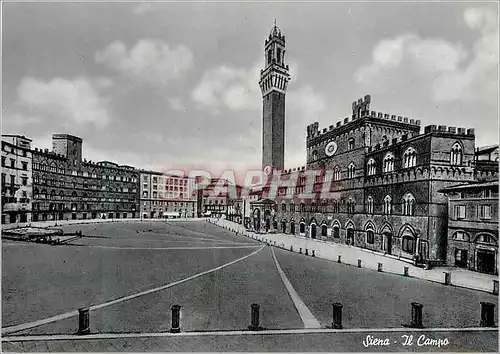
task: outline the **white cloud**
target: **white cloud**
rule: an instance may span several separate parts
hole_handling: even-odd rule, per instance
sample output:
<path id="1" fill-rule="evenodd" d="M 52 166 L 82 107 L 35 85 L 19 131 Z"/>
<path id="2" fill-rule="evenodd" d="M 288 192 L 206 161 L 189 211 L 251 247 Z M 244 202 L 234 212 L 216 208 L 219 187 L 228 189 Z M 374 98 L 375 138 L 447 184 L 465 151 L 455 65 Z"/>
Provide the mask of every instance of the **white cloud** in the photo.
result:
<path id="1" fill-rule="evenodd" d="M 471 100 L 483 100 L 496 103 L 497 91 L 498 49 L 498 31 L 496 18 L 494 13 L 485 9 L 467 9 L 464 14 L 464 20 L 469 28 L 479 30 L 480 34 L 471 52 L 466 51 L 461 44 L 455 44 L 440 38 L 423 38 L 414 34 L 406 34 L 390 39 L 381 40 L 373 49 L 371 65 L 360 68 L 355 74 L 355 80 L 364 86 L 374 91 L 387 90 L 394 90 L 411 85 L 423 91 L 429 91 L 433 100 L 438 102 L 462 99 Z"/>
<path id="2" fill-rule="evenodd" d="M 91 81 L 85 78 L 78 78 L 74 80 L 69 80 L 62 78 L 55 78 L 47 82 L 42 81 L 29 77 L 25 77 L 21 82 L 18 88 L 18 102 L 19 104 L 47 117 L 51 120 L 56 120 L 63 125 L 70 126 L 91 124 L 99 128 L 104 127 L 111 119 L 107 109 L 106 101 L 100 94 L 98 89 L 93 85 Z"/>
<path id="3" fill-rule="evenodd" d="M 174 110 L 179 111 L 185 110 L 185 107 L 180 97 L 173 97 L 168 99 L 170 105 Z"/>
<path id="4" fill-rule="evenodd" d="M 209 107 L 215 110 L 224 107 L 237 111 L 239 110 L 256 109 L 260 107 L 260 89 L 258 84 L 260 72 L 260 65 L 256 64 L 250 69 L 242 69 L 224 65 L 217 68 L 208 70 L 203 76 L 201 81 L 196 88 L 192 91 L 191 98 L 196 102 L 204 106 Z"/>
<path id="5" fill-rule="evenodd" d="M 146 83 L 163 85 L 172 79 L 178 78 L 192 67 L 193 61 L 193 54 L 188 46 L 182 45 L 172 48 L 166 43 L 160 40 L 150 39 L 139 40 L 129 51 L 123 42 L 119 41 L 115 41 L 100 51 L 96 52 L 95 58 L 98 63 L 103 63 L 118 71 L 127 77 L 135 79 L 140 82 Z"/>

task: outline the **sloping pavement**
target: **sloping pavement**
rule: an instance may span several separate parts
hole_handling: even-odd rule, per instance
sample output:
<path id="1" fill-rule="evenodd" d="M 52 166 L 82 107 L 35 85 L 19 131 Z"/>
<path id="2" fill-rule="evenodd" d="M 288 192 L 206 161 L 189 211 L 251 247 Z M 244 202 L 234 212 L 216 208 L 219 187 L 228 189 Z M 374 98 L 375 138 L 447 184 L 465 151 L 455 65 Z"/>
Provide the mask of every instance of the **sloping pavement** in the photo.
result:
<path id="1" fill-rule="evenodd" d="M 358 260 L 361 260 L 361 267 L 378 270 L 379 264 L 382 264 L 382 271 L 397 274 L 404 274 L 404 268 L 407 267 L 409 276 L 440 283 L 445 283 L 445 271 L 451 274 L 451 285 L 492 293 L 494 289 L 494 281 L 498 281 L 498 276 L 486 274 L 450 267 L 438 267 L 428 270 L 417 267 L 410 263 L 400 260 L 396 257 L 384 255 L 376 252 L 338 243 L 333 243 L 317 239 L 279 233 L 268 233 L 264 234 L 249 232 L 242 225 L 223 219 L 208 219 L 208 221 L 214 224 L 233 231 L 243 235 L 287 249 L 292 248 L 294 252 L 301 252 L 305 254 L 312 255 L 314 250 L 314 256 L 320 258 L 336 261 L 340 260 L 344 264 L 358 265 Z"/>

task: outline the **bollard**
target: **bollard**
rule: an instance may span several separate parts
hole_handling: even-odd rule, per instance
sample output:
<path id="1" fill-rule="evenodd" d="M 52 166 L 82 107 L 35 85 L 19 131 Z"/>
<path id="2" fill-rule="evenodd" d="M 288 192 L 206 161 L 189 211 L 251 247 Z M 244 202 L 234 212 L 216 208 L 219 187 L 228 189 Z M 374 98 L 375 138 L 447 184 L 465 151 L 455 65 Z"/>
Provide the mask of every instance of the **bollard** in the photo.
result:
<path id="1" fill-rule="evenodd" d="M 357 260 L 358 264 L 358 268 L 361 268 L 361 260 L 359 259 Z"/>
<path id="2" fill-rule="evenodd" d="M 493 280 L 493 293 L 494 295 L 498 295 L 499 293 L 499 281 L 497 280 Z"/>
<path id="3" fill-rule="evenodd" d="M 378 270 L 377 268 L 378 272 L 382 272 L 383 267 L 382 263 L 378 263 Z"/>
<path id="4" fill-rule="evenodd" d="M 409 267 L 404 267 L 404 276 L 409 276 Z"/>
<path id="5" fill-rule="evenodd" d="M 306 247 L 305 251 L 305 255 L 308 255 L 308 249 Z"/>
<path id="6" fill-rule="evenodd" d="M 262 329 L 259 325 L 259 314 L 260 306 L 257 304 L 252 304 L 251 307 L 251 324 L 249 327 L 250 330 L 256 331 Z"/>
<path id="7" fill-rule="evenodd" d="M 81 335 L 85 335 L 90 333 L 89 311 L 89 308 L 82 308 L 78 309 L 79 313 L 79 325 L 78 334 Z"/>
<path id="8" fill-rule="evenodd" d="M 481 302 L 481 317 L 480 326 L 483 327 L 495 327 L 494 318 L 494 314 L 495 304 L 487 302 Z"/>
<path id="9" fill-rule="evenodd" d="M 302 254 L 302 248 L 299 249 L 299 254 Z"/>
<path id="10" fill-rule="evenodd" d="M 312 257 L 315 257 L 315 252 L 316 251 L 312 250 Z"/>
<path id="11" fill-rule="evenodd" d="M 333 317 L 332 328 L 335 329 L 341 329 L 343 328 L 342 323 L 342 304 L 338 303 L 334 303 L 332 304 L 333 310 Z"/>
<path id="12" fill-rule="evenodd" d="M 411 309 L 411 315 L 412 317 L 410 327 L 415 328 L 423 328 L 422 321 L 422 311 L 423 305 L 419 303 L 413 302 L 411 304 L 412 308 Z"/>
<path id="13" fill-rule="evenodd" d="M 293 246 L 290 246 L 290 251 L 293 252 Z"/>
<path id="14" fill-rule="evenodd" d="M 450 285 L 451 283 L 451 273 L 447 272 L 444 272 L 445 277 L 444 278 L 444 285 Z"/>
<path id="15" fill-rule="evenodd" d="M 341 255 L 339 255 L 338 258 L 337 262 L 340 263 L 341 263 Z"/>
<path id="16" fill-rule="evenodd" d="M 180 333 L 180 310 L 181 306 L 177 305 L 173 305 L 171 309 L 172 313 L 172 322 L 171 333 Z"/>

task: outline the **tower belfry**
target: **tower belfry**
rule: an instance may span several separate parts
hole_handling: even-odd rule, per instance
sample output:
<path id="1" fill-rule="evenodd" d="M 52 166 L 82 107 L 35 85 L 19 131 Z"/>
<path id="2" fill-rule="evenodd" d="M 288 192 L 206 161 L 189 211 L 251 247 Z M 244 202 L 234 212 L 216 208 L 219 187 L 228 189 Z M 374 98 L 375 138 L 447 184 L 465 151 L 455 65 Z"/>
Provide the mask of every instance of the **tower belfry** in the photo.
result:
<path id="1" fill-rule="evenodd" d="M 270 32 L 269 36 L 265 41 L 265 67 L 261 71 L 260 79 L 259 83 L 263 98 L 263 142 L 262 169 L 278 169 L 282 170 L 284 166 L 285 121 L 285 98 L 287 86 L 290 79 L 289 72 L 289 68 L 285 60 L 285 37 L 277 26 L 274 19 L 274 25 Z"/>

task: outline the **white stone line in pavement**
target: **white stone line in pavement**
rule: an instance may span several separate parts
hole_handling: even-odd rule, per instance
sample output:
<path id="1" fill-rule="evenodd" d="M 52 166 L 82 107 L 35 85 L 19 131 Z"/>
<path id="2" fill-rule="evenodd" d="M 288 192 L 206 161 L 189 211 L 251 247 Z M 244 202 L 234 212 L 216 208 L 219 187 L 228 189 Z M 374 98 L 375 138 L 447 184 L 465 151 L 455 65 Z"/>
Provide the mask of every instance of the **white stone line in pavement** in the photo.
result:
<path id="1" fill-rule="evenodd" d="M 335 333 L 339 334 L 343 333 L 347 334 L 366 333 L 396 333 L 427 332 L 437 333 L 442 332 L 450 332 L 454 333 L 467 332 L 497 332 L 499 328 L 479 327 L 469 327 L 465 328 L 363 328 L 341 329 L 326 329 L 322 328 L 314 329 L 299 329 L 248 331 L 226 331 L 182 332 L 178 333 L 164 332 L 138 333 L 101 333 L 85 335 L 38 335 L 2 337 L 0 341 L 5 342 L 46 341 L 67 340 L 89 340 L 127 338 L 164 337 L 188 337 L 211 336 L 229 336 L 252 335 L 273 335 L 296 334 L 322 334 Z"/>
<path id="2" fill-rule="evenodd" d="M 164 290 L 200 277 L 227 267 L 236 263 L 244 260 L 256 254 L 262 250 L 265 246 L 261 246 L 259 249 L 249 254 L 235 260 L 206 271 L 198 273 L 178 281 L 140 292 L 95 305 L 89 307 L 90 310 L 94 310 L 106 307 L 145 295 Z M 2 335 L 18 332 L 24 330 L 31 329 L 43 325 L 65 319 L 73 317 L 78 315 L 78 310 L 71 311 L 61 314 L 40 320 L 18 325 L 3 327 L 2 330 Z"/>
<path id="3" fill-rule="evenodd" d="M 199 246 L 187 247 L 128 247 L 112 246 L 90 245 L 78 245 L 82 247 L 96 248 L 113 249 L 136 250 L 196 250 L 219 249 L 232 249 L 249 248 L 253 248 L 262 247 L 259 245 L 234 246 L 215 246 L 203 247 Z"/>
<path id="4" fill-rule="evenodd" d="M 281 278 L 304 324 L 304 328 L 309 329 L 314 329 L 321 328 L 321 325 L 308 308 L 297 293 L 288 279 L 278 262 L 274 252 L 274 250 L 271 246 L 271 251 L 276 267 Z"/>

